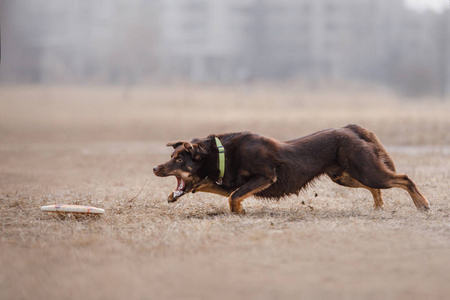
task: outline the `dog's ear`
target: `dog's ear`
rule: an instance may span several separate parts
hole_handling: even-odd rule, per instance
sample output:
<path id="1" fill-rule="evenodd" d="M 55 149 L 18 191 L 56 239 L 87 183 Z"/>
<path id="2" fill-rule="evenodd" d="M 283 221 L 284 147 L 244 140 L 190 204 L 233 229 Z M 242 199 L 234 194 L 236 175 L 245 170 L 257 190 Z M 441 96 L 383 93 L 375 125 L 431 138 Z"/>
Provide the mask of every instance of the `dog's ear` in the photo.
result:
<path id="1" fill-rule="evenodd" d="M 193 144 L 186 142 L 183 146 L 191 155 L 192 159 L 197 162 L 199 162 L 201 161 L 203 157 L 201 154 L 202 154 L 201 149 L 198 144 Z"/>
<path id="2" fill-rule="evenodd" d="M 181 144 L 184 144 L 184 142 L 180 141 L 176 142 L 170 142 L 166 144 L 166 146 L 171 147 L 175 148 L 174 149 L 178 148 Z"/>
<path id="3" fill-rule="evenodd" d="M 191 153 L 192 158 L 196 161 L 201 161 L 206 154 L 208 154 L 207 148 L 205 143 L 196 139 L 197 140 L 194 140 L 190 143 L 191 147 L 192 148 L 188 151 Z"/>
<path id="4" fill-rule="evenodd" d="M 183 145 L 183 146 L 188 152 L 192 152 L 193 148 L 193 145 L 192 144 L 188 142 L 184 142 Z"/>

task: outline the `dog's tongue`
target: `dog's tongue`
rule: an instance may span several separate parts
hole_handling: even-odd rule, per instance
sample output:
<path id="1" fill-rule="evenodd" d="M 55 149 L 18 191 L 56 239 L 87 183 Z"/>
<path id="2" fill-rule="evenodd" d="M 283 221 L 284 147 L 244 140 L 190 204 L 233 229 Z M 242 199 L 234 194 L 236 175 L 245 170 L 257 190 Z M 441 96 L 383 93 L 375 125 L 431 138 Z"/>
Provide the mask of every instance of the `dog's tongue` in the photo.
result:
<path id="1" fill-rule="evenodd" d="M 173 193 L 175 197 L 179 197 L 184 194 L 185 183 L 182 178 L 178 177 L 176 177 L 177 179 L 177 186 Z"/>

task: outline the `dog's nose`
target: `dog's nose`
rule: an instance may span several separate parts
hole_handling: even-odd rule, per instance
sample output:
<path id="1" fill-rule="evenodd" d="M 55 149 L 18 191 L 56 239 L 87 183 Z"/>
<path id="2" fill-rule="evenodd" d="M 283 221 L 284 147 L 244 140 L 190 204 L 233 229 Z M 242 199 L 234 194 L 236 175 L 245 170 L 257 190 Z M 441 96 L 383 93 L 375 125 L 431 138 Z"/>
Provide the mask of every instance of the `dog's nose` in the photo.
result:
<path id="1" fill-rule="evenodd" d="M 153 171 L 155 174 L 160 170 L 159 166 L 155 166 L 153 169 Z"/>

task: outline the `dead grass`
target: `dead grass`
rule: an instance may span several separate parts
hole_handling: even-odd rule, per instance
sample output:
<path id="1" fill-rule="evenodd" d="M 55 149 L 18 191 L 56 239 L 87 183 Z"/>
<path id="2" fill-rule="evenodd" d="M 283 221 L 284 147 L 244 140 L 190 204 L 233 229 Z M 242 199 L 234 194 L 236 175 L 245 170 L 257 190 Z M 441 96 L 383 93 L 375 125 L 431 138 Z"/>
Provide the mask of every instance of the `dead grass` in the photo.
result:
<path id="1" fill-rule="evenodd" d="M 218 299 L 329 298 L 440 299 L 448 297 L 450 273 L 450 208 L 448 192 L 450 177 L 450 127 L 448 102 L 404 102 L 391 95 L 373 91 L 352 93 L 303 91 L 292 87 L 212 88 L 179 86 L 124 89 L 114 88 L 97 88 L 1 87 L 0 92 L 0 299 L 140 299 L 171 298 Z M 151 171 L 152 166 L 167 159 L 171 150 L 163 146 L 167 141 L 200 137 L 215 132 L 250 130 L 281 139 L 293 138 L 327 127 L 341 126 L 348 123 L 360 123 L 375 132 L 391 151 L 399 171 L 407 173 L 431 202 L 433 213 L 425 214 L 417 213 L 411 200 L 402 190 L 384 191 L 385 210 L 375 212 L 370 194 L 365 190 L 342 188 L 324 178 L 299 196 L 277 201 L 245 200 L 247 215 L 241 218 L 230 214 L 226 199 L 208 194 L 187 195 L 171 206 L 164 200 L 175 184 L 174 178 L 156 178 Z M 85 204 L 103 207 L 107 213 L 100 217 L 48 214 L 41 212 L 39 206 L 51 203 Z"/>

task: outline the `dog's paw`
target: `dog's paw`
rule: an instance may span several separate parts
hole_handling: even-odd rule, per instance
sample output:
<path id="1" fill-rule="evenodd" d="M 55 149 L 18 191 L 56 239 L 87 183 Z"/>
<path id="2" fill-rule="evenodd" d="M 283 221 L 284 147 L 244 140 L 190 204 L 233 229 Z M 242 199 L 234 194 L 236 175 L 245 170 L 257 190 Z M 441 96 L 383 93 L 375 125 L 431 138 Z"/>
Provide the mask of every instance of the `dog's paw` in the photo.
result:
<path id="1" fill-rule="evenodd" d="M 232 209 L 232 211 L 231 212 L 236 215 L 241 216 L 245 216 L 246 214 L 246 210 L 244 208 L 240 207 L 239 209 Z"/>
<path id="2" fill-rule="evenodd" d="M 174 194 L 174 192 L 172 192 L 168 197 L 167 199 L 168 203 L 172 203 L 178 200 L 178 199 Z"/>
<path id="3" fill-rule="evenodd" d="M 426 213 L 431 213 L 431 210 L 429 205 L 420 205 L 422 206 L 418 206 L 417 209 L 419 212 Z"/>

